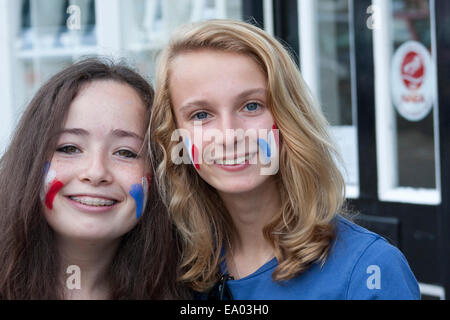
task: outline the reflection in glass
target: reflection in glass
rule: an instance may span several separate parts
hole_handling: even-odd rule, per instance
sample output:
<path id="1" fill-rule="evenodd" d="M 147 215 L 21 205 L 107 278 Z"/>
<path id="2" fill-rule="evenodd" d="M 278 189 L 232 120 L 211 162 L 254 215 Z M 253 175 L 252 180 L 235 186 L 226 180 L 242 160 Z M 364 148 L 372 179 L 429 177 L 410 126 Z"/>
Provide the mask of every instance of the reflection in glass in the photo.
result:
<path id="1" fill-rule="evenodd" d="M 124 20 L 122 24 L 122 31 L 124 35 L 124 46 L 125 50 L 124 55 L 142 73 L 150 76 L 150 82 L 155 71 L 155 59 L 160 50 L 168 40 L 172 31 L 180 25 L 187 23 L 217 18 L 226 18 L 238 20 L 242 20 L 242 0 L 179 0 L 175 1 L 157 0 L 133 0 L 121 2 L 121 13 Z"/>
<path id="2" fill-rule="evenodd" d="M 18 49 L 27 50 L 35 49 L 42 50 L 49 50 L 61 47 L 70 47 L 82 45 L 95 45 L 96 41 L 95 28 L 95 0 L 90 0 L 21 0 L 21 16 L 20 27 L 18 38 Z M 76 28 L 68 29 L 68 21 L 78 21 Z M 71 6 L 77 9 L 76 14 L 68 10 Z"/>
<path id="3" fill-rule="evenodd" d="M 317 2 L 318 18 L 318 25 L 320 60 L 320 91 L 319 95 L 323 111 L 331 125 L 352 125 L 352 99 L 351 76 L 351 61 L 349 23 L 349 7 L 348 0 L 322 0 Z"/>

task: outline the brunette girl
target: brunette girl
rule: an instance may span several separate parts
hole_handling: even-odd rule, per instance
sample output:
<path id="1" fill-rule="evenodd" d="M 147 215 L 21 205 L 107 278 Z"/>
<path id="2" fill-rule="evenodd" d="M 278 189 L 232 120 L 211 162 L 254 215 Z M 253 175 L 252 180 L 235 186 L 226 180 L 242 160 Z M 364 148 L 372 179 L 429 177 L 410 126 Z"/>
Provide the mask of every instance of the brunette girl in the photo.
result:
<path id="1" fill-rule="evenodd" d="M 186 296 L 186 291 L 176 284 L 176 267 L 179 255 L 175 234 L 155 190 L 147 155 L 145 129 L 148 125 L 153 97 L 153 90 L 146 80 L 122 63 L 117 64 L 103 59 L 92 58 L 78 62 L 55 75 L 40 88 L 23 114 L 9 147 L 0 162 L 0 299 L 174 299 Z"/>

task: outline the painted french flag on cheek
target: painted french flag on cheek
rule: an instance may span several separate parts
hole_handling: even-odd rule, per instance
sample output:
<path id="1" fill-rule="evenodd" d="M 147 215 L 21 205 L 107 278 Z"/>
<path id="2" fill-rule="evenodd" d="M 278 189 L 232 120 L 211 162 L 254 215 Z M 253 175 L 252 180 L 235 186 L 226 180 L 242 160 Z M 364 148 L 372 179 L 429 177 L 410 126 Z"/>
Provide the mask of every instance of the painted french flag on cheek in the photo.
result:
<path id="1" fill-rule="evenodd" d="M 267 141 L 265 139 L 259 138 L 258 141 L 259 148 L 261 149 L 261 153 L 263 158 L 262 161 L 263 164 L 269 164 L 274 157 L 278 156 L 279 138 L 279 133 L 276 124 L 273 124 L 272 128 L 269 132 L 268 134 Z"/>
<path id="2" fill-rule="evenodd" d="M 200 167 L 198 159 L 199 157 L 199 152 L 197 148 L 194 144 L 191 144 L 190 140 L 186 137 L 184 141 L 191 161 L 194 165 L 197 170 L 200 170 Z"/>
<path id="3" fill-rule="evenodd" d="M 46 162 L 44 170 L 44 181 L 40 196 L 41 200 L 49 210 L 53 210 L 53 202 L 58 192 L 63 188 L 64 184 L 56 178 L 56 172 L 50 169 L 50 162 Z"/>

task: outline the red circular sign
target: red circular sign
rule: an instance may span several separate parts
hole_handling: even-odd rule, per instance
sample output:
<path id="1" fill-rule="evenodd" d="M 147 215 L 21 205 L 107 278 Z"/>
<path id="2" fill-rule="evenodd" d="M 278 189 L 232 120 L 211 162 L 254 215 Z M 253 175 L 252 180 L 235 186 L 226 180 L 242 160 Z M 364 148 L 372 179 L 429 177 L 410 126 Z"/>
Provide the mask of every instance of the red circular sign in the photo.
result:
<path id="1" fill-rule="evenodd" d="M 424 63 L 422 59 L 418 53 L 414 51 L 409 51 L 404 57 L 401 66 L 401 75 L 404 83 L 408 89 L 413 90 L 419 89 L 423 82 L 425 69 L 424 67 Z"/>

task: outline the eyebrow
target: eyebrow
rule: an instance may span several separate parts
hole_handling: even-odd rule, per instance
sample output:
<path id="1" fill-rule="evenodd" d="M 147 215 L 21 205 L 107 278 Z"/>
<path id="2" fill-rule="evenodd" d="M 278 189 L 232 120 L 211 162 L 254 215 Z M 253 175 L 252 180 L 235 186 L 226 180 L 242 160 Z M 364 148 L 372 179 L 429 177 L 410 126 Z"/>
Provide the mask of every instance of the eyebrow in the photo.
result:
<path id="1" fill-rule="evenodd" d="M 121 129 L 116 129 L 112 130 L 110 134 L 116 137 L 121 138 L 134 138 L 139 140 L 144 141 L 144 138 L 134 132 Z M 87 130 L 80 128 L 67 128 L 69 129 L 64 129 L 59 132 L 59 135 L 66 134 L 68 134 L 80 136 L 89 136 L 90 134 Z"/>
<path id="2" fill-rule="evenodd" d="M 64 129 L 58 132 L 58 135 L 67 134 L 75 135 L 80 136 L 88 136 L 89 134 L 89 132 L 83 129 L 79 128 L 71 128 L 67 129 Z"/>
<path id="3" fill-rule="evenodd" d="M 187 111 L 191 109 L 199 107 L 204 108 L 209 106 L 209 104 L 206 100 L 200 99 L 196 100 L 190 101 L 181 107 L 180 106 L 180 111 Z M 253 94 L 262 94 L 266 95 L 267 93 L 267 89 L 265 88 L 251 88 L 253 89 L 249 89 L 242 92 L 236 96 L 236 100 L 241 100 Z"/>
<path id="4" fill-rule="evenodd" d="M 131 131 L 124 130 L 120 129 L 116 129 L 112 131 L 112 133 L 113 135 L 120 138 L 134 138 L 143 141 L 144 139 L 144 138 L 137 134 Z"/>

